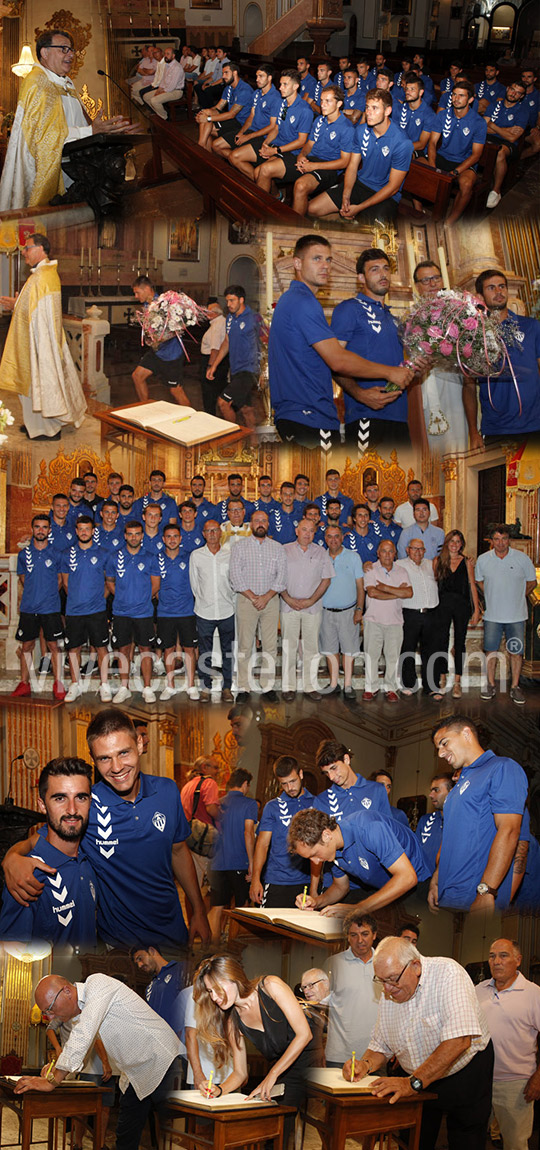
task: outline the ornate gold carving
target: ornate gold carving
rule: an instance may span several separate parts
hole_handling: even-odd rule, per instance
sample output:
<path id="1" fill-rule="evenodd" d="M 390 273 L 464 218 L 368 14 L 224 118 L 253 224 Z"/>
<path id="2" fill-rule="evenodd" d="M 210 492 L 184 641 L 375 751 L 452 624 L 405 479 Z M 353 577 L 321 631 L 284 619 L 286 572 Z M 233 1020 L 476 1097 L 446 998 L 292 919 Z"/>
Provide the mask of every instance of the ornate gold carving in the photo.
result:
<path id="1" fill-rule="evenodd" d="M 363 498 L 363 490 L 364 478 L 379 483 L 381 493 L 390 495 L 395 501 L 396 505 L 406 500 L 407 496 L 407 482 L 414 478 L 414 473 L 410 468 L 407 474 L 398 464 L 397 453 L 394 448 L 390 453 L 390 461 L 385 460 L 374 450 L 367 451 L 359 461 L 353 465 L 351 460 L 348 456 L 342 476 L 342 490 L 356 501 L 361 502 Z"/>
<path id="2" fill-rule="evenodd" d="M 212 756 L 221 762 L 218 775 L 218 782 L 221 787 L 225 785 L 236 766 L 241 750 L 232 732 L 233 731 L 227 731 L 223 738 L 220 732 L 216 732 L 212 739 Z"/>
<path id="3" fill-rule="evenodd" d="M 207 451 L 200 454 L 199 458 L 200 464 L 213 464 L 224 462 L 228 465 L 232 463 L 257 465 L 257 447 L 250 447 L 243 443 L 226 446 L 216 442 Z"/>
<path id="4" fill-rule="evenodd" d="M 456 481 L 458 477 L 458 461 L 456 456 L 450 456 L 442 459 L 442 465 L 443 473 L 446 481 Z"/>
<path id="5" fill-rule="evenodd" d="M 93 471 L 98 476 L 98 489 L 105 491 L 106 487 L 106 479 L 112 468 L 109 453 L 103 458 L 89 448 L 79 447 L 67 455 L 60 449 L 56 457 L 47 464 L 46 460 L 42 460 L 40 464 L 40 472 L 33 490 L 33 507 L 38 508 L 49 508 L 52 496 L 55 492 L 63 491 L 67 492 L 72 479 L 89 471 Z"/>
<path id="6" fill-rule="evenodd" d="M 173 719 L 162 719 L 159 726 L 159 741 L 160 745 L 170 748 L 174 746 L 175 737 L 178 730 L 178 725 Z"/>
<path id="7" fill-rule="evenodd" d="M 60 29 L 70 34 L 73 39 L 75 50 L 75 55 L 70 73 L 70 78 L 74 79 L 84 62 L 87 47 L 91 39 L 92 27 L 91 23 L 83 25 L 69 10 L 60 9 L 55 11 L 51 17 L 45 24 L 43 28 L 34 28 L 36 39 L 44 33 L 54 29 Z"/>
<path id="8" fill-rule="evenodd" d="M 81 102 L 84 106 L 87 113 L 92 122 L 103 109 L 103 101 L 100 96 L 97 101 L 92 98 L 89 93 L 87 84 L 85 83 L 82 87 L 79 97 Z"/>

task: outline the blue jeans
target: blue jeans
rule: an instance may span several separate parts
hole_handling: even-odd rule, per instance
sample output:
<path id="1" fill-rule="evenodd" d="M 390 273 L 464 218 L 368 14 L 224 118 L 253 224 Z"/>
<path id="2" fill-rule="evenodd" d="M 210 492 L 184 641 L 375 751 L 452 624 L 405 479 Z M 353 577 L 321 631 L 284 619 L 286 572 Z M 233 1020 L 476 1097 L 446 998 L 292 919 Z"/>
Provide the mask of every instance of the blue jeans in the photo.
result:
<path id="1" fill-rule="evenodd" d="M 211 690 L 213 680 L 219 675 L 219 671 L 212 666 L 211 659 L 215 629 L 218 631 L 222 655 L 223 689 L 230 689 L 232 684 L 233 654 L 233 646 L 235 635 L 235 618 L 233 614 L 229 618 L 218 620 L 209 620 L 196 616 L 199 641 L 199 652 L 198 669 L 205 690 Z"/>

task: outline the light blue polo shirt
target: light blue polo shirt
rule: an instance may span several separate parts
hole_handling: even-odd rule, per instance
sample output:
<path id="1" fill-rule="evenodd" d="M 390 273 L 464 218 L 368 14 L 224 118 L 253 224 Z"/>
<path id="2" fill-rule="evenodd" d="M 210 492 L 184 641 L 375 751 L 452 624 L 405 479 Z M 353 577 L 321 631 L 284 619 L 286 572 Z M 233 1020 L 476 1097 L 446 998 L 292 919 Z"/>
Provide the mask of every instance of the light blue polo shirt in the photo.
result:
<path id="1" fill-rule="evenodd" d="M 323 608 L 345 608 L 356 606 L 356 580 L 363 577 L 363 566 L 358 554 L 349 549 L 344 549 L 332 559 L 335 572 L 335 576 L 331 581 L 330 585 L 321 600 Z"/>
<path id="2" fill-rule="evenodd" d="M 407 557 L 407 548 L 412 539 L 420 538 L 424 544 L 425 548 L 425 558 L 431 560 L 437 557 L 441 550 L 445 538 L 443 530 L 430 523 L 423 531 L 415 521 L 411 526 L 402 530 L 398 543 L 397 548 L 398 559 L 403 559 Z"/>
<path id="3" fill-rule="evenodd" d="M 523 814 L 528 791 L 527 776 L 519 764 L 510 758 L 497 756 L 489 749 L 469 766 L 463 768 L 458 782 L 450 792 L 445 802 L 443 832 L 438 878 L 438 906 L 467 911 L 476 896 L 476 886 L 482 879 L 496 831 L 494 816 L 498 814 Z M 505 909 L 509 906 L 513 869 L 513 859 L 499 887 L 495 902 L 498 909 Z"/>
<path id="4" fill-rule="evenodd" d="M 484 617 L 487 622 L 512 623 L 527 620 L 528 610 L 525 592 L 527 582 L 536 578 L 536 570 L 529 556 L 515 548 L 510 547 L 504 558 L 498 558 L 493 548 L 479 556 L 475 566 L 475 579 L 484 583 L 484 594 L 486 602 Z"/>
<path id="5" fill-rule="evenodd" d="M 401 197 L 401 188 L 411 163 L 413 152 L 412 143 L 390 119 L 386 132 L 381 136 L 377 136 L 372 128 L 365 124 L 357 124 L 355 128 L 355 139 L 353 151 L 361 154 L 362 162 L 357 175 L 358 181 L 374 191 L 378 191 L 388 183 L 391 170 L 395 169 L 404 173 L 403 180 L 399 188 L 391 198 L 398 203 Z"/>

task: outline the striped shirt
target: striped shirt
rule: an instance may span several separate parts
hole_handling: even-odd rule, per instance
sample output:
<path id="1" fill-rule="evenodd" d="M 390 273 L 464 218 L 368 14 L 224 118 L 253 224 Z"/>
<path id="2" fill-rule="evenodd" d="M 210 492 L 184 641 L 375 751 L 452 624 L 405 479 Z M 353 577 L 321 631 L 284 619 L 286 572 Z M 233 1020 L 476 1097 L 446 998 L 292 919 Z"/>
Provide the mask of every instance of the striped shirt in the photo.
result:
<path id="1" fill-rule="evenodd" d="M 84 983 L 75 983 L 81 1015 L 56 1063 L 57 1069 L 68 1072 L 77 1072 L 81 1069 L 98 1033 L 111 1060 L 120 1070 L 120 1089 L 124 1093 L 130 1083 L 140 1101 L 145 1098 L 159 1086 L 168 1069 L 180 1051 L 179 1039 L 169 1025 L 153 1011 L 139 995 L 119 981 L 103 974 L 95 974 L 88 977 Z"/>
<path id="2" fill-rule="evenodd" d="M 231 554 L 230 579 L 233 590 L 240 592 L 249 590 L 256 595 L 262 595 L 271 590 L 280 593 L 286 588 L 286 558 L 281 544 L 276 541 L 266 538 L 261 542 L 252 535 L 239 541 Z"/>
<path id="3" fill-rule="evenodd" d="M 488 1028 L 477 999 L 473 983 L 466 971 L 454 960 L 442 957 L 422 957 L 422 971 L 417 988 L 411 999 L 401 1003 L 395 1002 L 383 995 L 380 1001 L 378 1017 L 370 1039 L 369 1048 L 384 1054 L 389 1058 L 394 1054 L 403 1068 L 409 1075 L 419 1068 L 441 1043 L 461 1036 L 471 1036 L 471 1043 L 468 1049 L 456 1059 L 444 1077 L 452 1075 L 463 1069 L 479 1051 L 485 1049 L 490 1040 Z"/>

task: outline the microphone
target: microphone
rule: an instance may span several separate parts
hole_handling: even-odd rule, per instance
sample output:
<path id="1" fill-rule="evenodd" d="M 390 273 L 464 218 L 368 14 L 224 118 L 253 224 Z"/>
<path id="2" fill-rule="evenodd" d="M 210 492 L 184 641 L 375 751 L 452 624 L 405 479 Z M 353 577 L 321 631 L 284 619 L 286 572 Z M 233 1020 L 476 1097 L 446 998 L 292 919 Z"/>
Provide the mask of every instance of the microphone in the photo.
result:
<path id="1" fill-rule="evenodd" d="M 125 98 L 130 102 L 139 114 L 142 114 L 147 120 L 151 121 L 151 114 L 145 110 L 147 106 L 137 104 L 128 93 L 123 90 L 118 82 L 103 69 L 97 69 L 97 74 L 107 78 L 115 85 L 122 95 Z"/>

